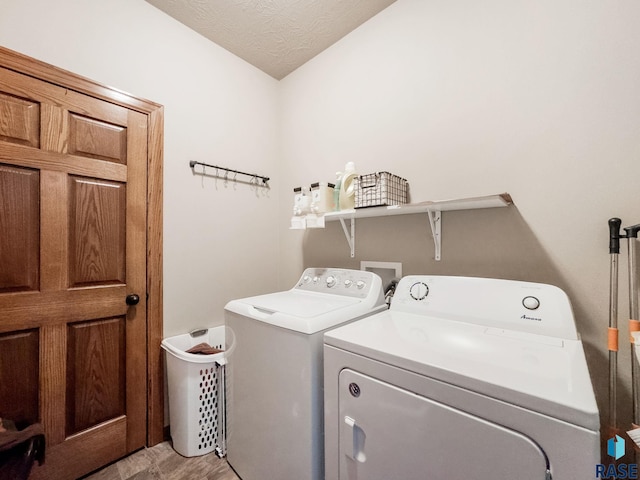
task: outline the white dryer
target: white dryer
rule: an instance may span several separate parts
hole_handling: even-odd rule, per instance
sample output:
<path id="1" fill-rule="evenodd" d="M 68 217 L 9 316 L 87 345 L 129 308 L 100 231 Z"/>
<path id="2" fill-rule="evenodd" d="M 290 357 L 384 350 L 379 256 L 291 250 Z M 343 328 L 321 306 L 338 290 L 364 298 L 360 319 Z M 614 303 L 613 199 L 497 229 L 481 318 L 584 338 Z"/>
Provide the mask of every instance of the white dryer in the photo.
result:
<path id="1" fill-rule="evenodd" d="M 600 462 L 599 415 L 581 341 L 577 334 L 570 302 L 562 290 L 549 285 L 491 279 L 431 276 L 408 276 L 399 282 L 389 310 L 325 333 L 325 468 L 327 480 L 444 480 L 584 480 L 595 477 L 595 465 Z"/>
<path id="2" fill-rule="evenodd" d="M 227 460 L 242 480 L 323 480 L 323 335 L 326 330 L 387 309 L 380 277 L 370 272 L 332 268 L 312 268 L 306 269 L 292 290 L 230 301 L 225 308 L 225 324 L 235 336 L 235 350 L 228 356 L 227 375 L 227 395 L 228 417 Z"/>

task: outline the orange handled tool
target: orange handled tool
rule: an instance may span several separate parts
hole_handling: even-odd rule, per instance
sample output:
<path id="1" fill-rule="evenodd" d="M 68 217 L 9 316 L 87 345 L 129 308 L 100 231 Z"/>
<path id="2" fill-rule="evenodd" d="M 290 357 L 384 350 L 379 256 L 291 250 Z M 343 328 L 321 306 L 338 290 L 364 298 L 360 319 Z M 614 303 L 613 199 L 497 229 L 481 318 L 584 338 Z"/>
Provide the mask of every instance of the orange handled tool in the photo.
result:
<path id="1" fill-rule="evenodd" d="M 612 218 L 608 221 L 609 229 L 610 278 L 609 313 L 608 345 L 609 353 L 609 426 L 614 432 L 617 428 L 617 362 L 618 340 L 617 315 L 618 291 L 618 261 L 620 238 L 620 232 L 621 220 L 618 218 Z"/>

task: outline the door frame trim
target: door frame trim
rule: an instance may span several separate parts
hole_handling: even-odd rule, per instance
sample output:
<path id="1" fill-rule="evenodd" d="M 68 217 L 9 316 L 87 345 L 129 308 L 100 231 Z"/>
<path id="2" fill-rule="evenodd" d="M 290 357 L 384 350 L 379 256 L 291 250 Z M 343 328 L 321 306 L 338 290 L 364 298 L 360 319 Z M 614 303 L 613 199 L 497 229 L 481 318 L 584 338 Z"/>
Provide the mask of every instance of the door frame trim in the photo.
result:
<path id="1" fill-rule="evenodd" d="M 164 107 L 154 102 L 140 98 L 22 54 L 0 46 L 0 65 L 11 70 L 96 98 L 103 100 L 146 114 L 148 130 L 147 169 L 147 253 L 146 260 L 147 304 L 147 446 L 152 446 L 164 440 L 164 372 L 161 347 L 163 328 L 163 156 L 164 134 Z"/>

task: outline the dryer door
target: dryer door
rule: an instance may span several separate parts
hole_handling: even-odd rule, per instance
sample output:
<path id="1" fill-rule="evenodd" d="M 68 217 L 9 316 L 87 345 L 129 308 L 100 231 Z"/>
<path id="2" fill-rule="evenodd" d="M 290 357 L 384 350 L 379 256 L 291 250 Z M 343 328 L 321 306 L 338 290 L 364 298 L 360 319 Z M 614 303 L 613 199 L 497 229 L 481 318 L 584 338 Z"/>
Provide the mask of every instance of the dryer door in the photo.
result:
<path id="1" fill-rule="evenodd" d="M 470 414 L 346 368 L 340 374 L 339 386 L 340 436 L 340 480 L 387 480 L 395 478 L 406 480 L 456 480 L 463 479 L 486 480 L 538 480 L 546 478 L 548 461 L 544 453 L 534 441 L 522 434 Z"/>

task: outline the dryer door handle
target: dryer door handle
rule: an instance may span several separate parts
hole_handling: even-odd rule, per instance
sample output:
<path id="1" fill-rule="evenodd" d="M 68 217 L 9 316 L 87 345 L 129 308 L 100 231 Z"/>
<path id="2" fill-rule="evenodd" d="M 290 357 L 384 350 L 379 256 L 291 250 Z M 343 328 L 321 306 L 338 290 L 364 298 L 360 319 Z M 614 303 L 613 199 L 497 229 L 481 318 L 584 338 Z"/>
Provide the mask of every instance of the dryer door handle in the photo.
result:
<path id="1" fill-rule="evenodd" d="M 345 440 L 345 452 L 349 457 L 358 462 L 363 463 L 366 461 L 366 456 L 364 450 L 366 435 L 363 429 L 357 425 L 355 419 L 345 415 L 343 428 L 346 428 Z"/>

